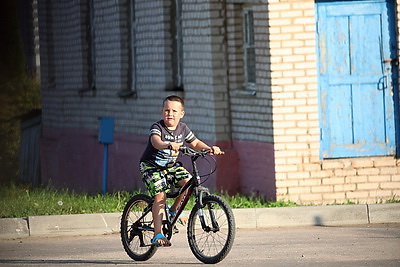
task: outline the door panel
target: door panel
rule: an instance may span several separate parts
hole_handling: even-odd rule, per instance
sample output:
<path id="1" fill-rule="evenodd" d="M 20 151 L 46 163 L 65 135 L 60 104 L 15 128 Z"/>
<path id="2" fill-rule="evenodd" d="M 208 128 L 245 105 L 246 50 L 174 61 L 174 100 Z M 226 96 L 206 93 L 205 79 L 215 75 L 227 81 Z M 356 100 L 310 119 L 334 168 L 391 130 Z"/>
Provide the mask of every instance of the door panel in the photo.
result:
<path id="1" fill-rule="evenodd" d="M 319 77 L 321 144 L 321 158 L 351 157 L 381 155 L 394 155 L 396 151 L 395 146 L 395 129 L 393 91 L 391 79 L 391 74 L 395 65 L 383 63 L 384 59 L 394 54 L 397 50 L 394 41 L 391 37 L 394 33 L 392 18 L 388 18 L 387 2 L 383 1 L 367 1 L 325 2 L 317 3 L 317 20 Z"/>

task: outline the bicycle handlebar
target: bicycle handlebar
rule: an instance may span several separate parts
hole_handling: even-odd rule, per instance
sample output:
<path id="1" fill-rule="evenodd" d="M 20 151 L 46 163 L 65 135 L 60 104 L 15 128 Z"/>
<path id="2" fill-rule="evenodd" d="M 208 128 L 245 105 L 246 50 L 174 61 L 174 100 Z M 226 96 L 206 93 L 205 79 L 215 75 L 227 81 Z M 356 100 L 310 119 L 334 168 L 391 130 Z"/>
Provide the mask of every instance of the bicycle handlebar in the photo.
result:
<path id="1" fill-rule="evenodd" d="M 179 151 L 188 156 L 193 157 L 191 156 L 196 156 L 203 157 L 210 153 L 212 151 L 209 149 L 203 149 L 199 151 L 196 150 L 192 148 L 185 146 L 181 146 L 179 149 Z"/>

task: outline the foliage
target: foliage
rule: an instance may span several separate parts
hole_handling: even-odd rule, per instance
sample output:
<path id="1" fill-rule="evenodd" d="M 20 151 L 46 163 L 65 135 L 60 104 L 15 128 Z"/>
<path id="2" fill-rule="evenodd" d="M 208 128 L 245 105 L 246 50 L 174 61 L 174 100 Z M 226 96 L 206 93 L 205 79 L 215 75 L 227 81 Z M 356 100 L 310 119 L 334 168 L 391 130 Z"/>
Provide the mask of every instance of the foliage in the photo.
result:
<path id="1" fill-rule="evenodd" d="M 0 47 L 0 146 L 0 184 L 3 184 L 11 179 L 15 179 L 18 174 L 19 133 L 19 117 L 33 109 L 40 108 L 41 99 L 40 98 L 40 84 L 35 78 L 26 73 L 21 39 L 19 34 L 15 1 L 9 0 L 1 2 L 0 15 L 2 22 L 0 25 L 0 34 L 1 38 Z"/>
<path id="2" fill-rule="evenodd" d="M 20 139 L 20 117 L 31 110 L 40 108 L 40 86 L 38 81 L 25 75 L 21 75 L 20 77 L 4 81 L 0 81 L 0 103 L 1 107 L 0 112 L 0 182 L 4 182 L 11 178 L 16 179 L 18 172 L 19 139 Z"/>

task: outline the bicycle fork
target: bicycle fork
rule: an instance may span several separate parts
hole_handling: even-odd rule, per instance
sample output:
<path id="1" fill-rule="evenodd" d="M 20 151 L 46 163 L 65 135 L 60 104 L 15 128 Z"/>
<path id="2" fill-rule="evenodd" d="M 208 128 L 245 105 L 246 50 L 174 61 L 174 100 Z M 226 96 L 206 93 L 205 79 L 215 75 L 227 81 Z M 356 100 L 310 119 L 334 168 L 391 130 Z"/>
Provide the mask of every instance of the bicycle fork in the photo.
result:
<path id="1" fill-rule="evenodd" d="M 205 218 L 203 207 L 204 205 L 202 199 L 203 201 L 203 194 L 209 194 L 208 190 L 206 188 L 202 189 L 197 188 L 195 189 L 199 191 L 195 194 L 198 196 L 197 202 L 198 210 L 198 214 L 201 224 L 203 230 L 207 232 L 211 232 L 210 231 L 214 232 L 214 233 L 219 231 L 219 226 L 216 220 L 215 215 L 210 203 L 209 206 L 207 210 L 208 210 L 212 226 L 207 225 Z"/>

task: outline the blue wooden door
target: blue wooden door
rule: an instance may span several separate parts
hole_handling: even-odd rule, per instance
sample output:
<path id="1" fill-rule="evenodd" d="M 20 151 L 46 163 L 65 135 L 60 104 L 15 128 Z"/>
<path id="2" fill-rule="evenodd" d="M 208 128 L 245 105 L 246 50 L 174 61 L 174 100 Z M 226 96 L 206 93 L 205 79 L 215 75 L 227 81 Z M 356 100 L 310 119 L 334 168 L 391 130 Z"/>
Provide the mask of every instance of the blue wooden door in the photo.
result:
<path id="1" fill-rule="evenodd" d="M 317 3 L 317 43 L 319 76 L 318 74 L 321 138 L 321 158 L 332 158 L 383 155 L 394 155 L 396 151 L 395 130 L 395 114 L 394 97 L 397 93 L 396 83 L 392 83 L 393 73 L 397 73 L 397 53 L 394 23 L 394 6 L 383 0 L 379 1 L 345 1 L 329 2 L 325 1 Z"/>

